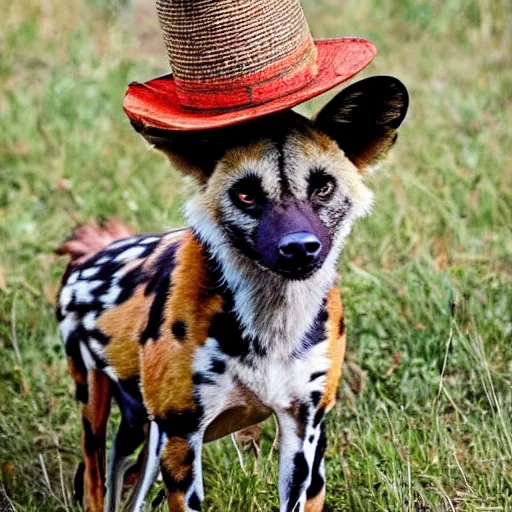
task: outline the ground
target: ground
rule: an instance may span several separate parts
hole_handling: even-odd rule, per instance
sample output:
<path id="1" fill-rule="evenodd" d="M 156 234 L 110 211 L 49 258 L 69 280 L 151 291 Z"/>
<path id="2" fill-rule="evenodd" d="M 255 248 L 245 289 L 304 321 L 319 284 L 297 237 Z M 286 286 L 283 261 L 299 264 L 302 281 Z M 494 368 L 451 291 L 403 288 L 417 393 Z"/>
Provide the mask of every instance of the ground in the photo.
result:
<path id="1" fill-rule="evenodd" d="M 360 35 L 375 41 L 380 53 L 362 75 L 391 74 L 403 80 L 411 92 L 411 110 L 387 164 L 368 182 L 377 194 L 374 213 L 355 227 L 340 264 L 349 338 L 349 359 L 336 408 L 328 423 L 330 445 L 327 453 L 328 511 L 457 511 L 512 510 L 512 159 L 512 8 L 508 0 L 404 0 L 396 3 L 379 0 L 304 0 L 314 36 Z M 151 0 L 0 1 L 2 28 L 0 32 L 0 483 L 0 510 L 39 511 L 74 510 L 70 489 L 73 469 L 79 458 L 80 421 L 53 313 L 55 295 L 65 262 L 51 253 L 76 223 L 92 218 L 118 216 L 140 231 L 160 230 L 183 223 L 180 207 L 190 188 L 157 152 L 149 150 L 132 129 L 120 108 L 127 83 L 167 72 L 166 59 Z M 275 429 L 272 420 L 264 426 L 259 451 L 244 450 L 241 463 L 230 438 L 208 446 L 205 452 L 206 511 L 277 511 Z M 299 109 L 310 114 L 327 100 L 324 96 Z"/>

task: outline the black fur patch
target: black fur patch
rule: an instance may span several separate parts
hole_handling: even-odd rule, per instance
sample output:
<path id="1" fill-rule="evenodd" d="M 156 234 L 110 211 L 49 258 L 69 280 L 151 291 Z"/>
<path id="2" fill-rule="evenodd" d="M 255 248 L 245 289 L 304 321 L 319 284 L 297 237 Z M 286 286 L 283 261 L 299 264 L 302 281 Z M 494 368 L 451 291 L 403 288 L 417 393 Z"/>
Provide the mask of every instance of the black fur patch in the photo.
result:
<path id="1" fill-rule="evenodd" d="M 161 279 L 155 287 L 155 296 L 151 305 L 146 327 L 141 335 L 140 342 L 143 346 L 149 339 L 157 340 L 160 336 L 160 330 L 163 320 L 164 310 L 170 290 L 170 275 L 168 274 Z"/>
<path id="2" fill-rule="evenodd" d="M 168 438 L 175 437 L 187 438 L 192 433 L 197 431 L 199 427 L 202 414 L 202 407 L 198 405 L 195 410 L 184 411 L 180 412 L 168 411 L 164 418 L 157 418 L 156 420 L 161 430 L 165 432 Z"/>
<path id="3" fill-rule="evenodd" d="M 302 357 L 307 350 L 313 346 L 324 341 L 327 337 L 326 328 L 326 323 L 328 319 L 328 313 L 324 303 L 317 315 L 310 328 L 301 341 L 299 349 L 294 351 L 294 357 Z"/>
<path id="4" fill-rule="evenodd" d="M 267 353 L 267 349 L 262 344 L 260 339 L 256 337 L 251 339 L 251 346 L 252 350 L 257 357 L 264 357 Z"/>
<path id="5" fill-rule="evenodd" d="M 178 340 L 180 341 L 184 341 L 186 337 L 187 333 L 187 327 L 184 321 L 178 320 L 173 323 L 171 328 L 173 336 Z"/>
<path id="6" fill-rule="evenodd" d="M 212 359 L 211 371 L 218 374 L 222 374 L 225 372 L 226 366 L 225 362 L 221 360 L 217 359 Z"/>
<path id="7" fill-rule="evenodd" d="M 300 498 L 302 487 L 308 476 L 308 465 L 303 452 L 299 452 L 295 454 L 294 461 L 294 469 L 290 486 L 289 498 L 287 512 L 294 512 L 298 501 Z"/>
<path id="8" fill-rule="evenodd" d="M 115 389 L 115 397 L 121 411 L 123 421 L 135 430 L 142 429 L 148 420 L 148 417 L 146 409 L 144 405 L 140 388 L 139 377 L 127 379 L 119 380 Z"/>
<path id="9" fill-rule="evenodd" d="M 217 313 L 213 318 L 209 329 L 208 336 L 217 340 L 223 352 L 228 355 L 233 357 L 242 356 L 248 353 L 249 347 L 249 341 L 243 337 L 239 323 L 232 314 L 224 313 Z"/>
<path id="10" fill-rule="evenodd" d="M 126 457 L 132 455 L 135 451 L 145 440 L 144 427 L 146 422 L 142 419 L 138 422 L 128 421 L 124 415 L 115 438 L 115 452 L 116 456 Z"/>
<path id="11" fill-rule="evenodd" d="M 195 511 L 200 511 L 201 509 L 201 502 L 196 492 L 194 491 L 189 498 L 188 503 L 188 507 Z"/>
<path id="12" fill-rule="evenodd" d="M 57 305 L 55 309 L 56 318 L 58 323 L 60 323 L 63 319 L 64 321 L 65 316 L 62 311 L 60 305 Z"/>
<path id="13" fill-rule="evenodd" d="M 318 371 L 320 372 L 315 372 L 310 375 L 310 382 L 311 382 L 327 374 L 326 373 L 325 371 Z"/>
<path id="14" fill-rule="evenodd" d="M 259 255 L 254 246 L 252 241 L 249 237 L 249 234 L 245 231 L 237 224 L 226 219 L 222 219 L 224 227 L 228 235 L 230 240 L 234 247 L 235 247 L 248 257 L 252 259 L 257 259 Z"/>
<path id="15" fill-rule="evenodd" d="M 248 338 L 243 335 L 243 330 L 233 311 L 234 307 L 234 299 L 233 294 L 227 286 L 223 277 L 221 265 L 213 255 L 207 244 L 206 244 L 199 239 L 199 243 L 201 243 L 205 249 L 205 255 L 209 271 L 209 277 L 210 285 L 208 293 L 211 295 L 220 294 L 223 300 L 223 312 L 215 314 L 212 320 L 209 329 L 208 336 L 217 340 L 222 351 L 227 355 L 234 357 L 239 357 L 243 360 L 253 353 L 260 357 L 264 356 L 266 351 L 258 338 Z M 225 364 L 221 361 L 214 361 L 212 365 L 212 371 L 222 374 L 225 370 Z"/>
<path id="16" fill-rule="evenodd" d="M 92 329 L 94 330 L 87 331 L 87 338 L 91 337 L 103 345 L 107 345 L 110 341 L 110 337 L 104 334 L 101 330 L 97 329 Z"/>
<path id="17" fill-rule="evenodd" d="M 74 292 L 71 300 L 68 306 L 68 312 L 75 312 L 79 317 L 83 317 L 86 314 L 92 311 L 102 311 L 104 307 L 104 303 L 97 298 L 91 301 L 86 302 L 82 302 L 78 301 L 76 297 L 76 293 Z M 105 291 L 109 290 L 108 289 L 109 285 L 107 282 Z"/>
<path id="18" fill-rule="evenodd" d="M 208 385 L 215 384 L 215 381 L 203 374 L 198 372 L 197 372 L 193 374 L 193 382 L 195 385 L 208 384 Z"/>
<path id="19" fill-rule="evenodd" d="M 345 323 L 344 318 L 345 317 L 341 316 L 339 324 L 339 334 L 342 335 L 345 333 Z"/>
<path id="20" fill-rule="evenodd" d="M 175 260 L 176 252 L 180 244 L 176 243 L 168 246 L 159 256 L 152 270 L 152 275 L 145 289 L 145 296 L 149 295 L 154 292 L 158 293 L 158 290 L 162 281 L 169 278 L 176 264 Z"/>
<path id="21" fill-rule="evenodd" d="M 190 449 L 189 449 L 187 454 L 183 462 L 184 465 L 192 465 L 194 462 L 196 455 L 194 450 Z"/>
<path id="22" fill-rule="evenodd" d="M 213 252 L 207 243 L 201 240 L 198 236 L 194 235 L 198 242 L 204 249 L 204 253 L 208 269 L 208 273 L 210 282 L 210 292 L 212 295 L 219 294 L 223 297 L 225 302 L 230 300 L 230 308 L 232 305 L 232 295 L 226 285 L 225 282 L 222 271 L 222 267 L 219 261 L 214 257 Z"/>
<path id="23" fill-rule="evenodd" d="M 81 339 L 79 335 L 79 331 L 75 329 L 75 330 L 70 333 L 67 339 L 65 346 L 65 350 L 67 357 L 71 359 L 76 370 L 81 376 L 85 382 L 87 378 L 87 370 L 83 361 L 82 356 L 80 350 L 80 343 Z"/>
<path id="24" fill-rule="evenodd" d="M 319 391 L 315 391 L 311 393 L 311 400 L 315 408 L 317 408 L 316 407 L 320 401 L 321 397 L 321 392 Z"/>
<path id="25" fill-rule="evenodd" d="M 73 479 L 73 502 L 83 505 L 84 489 L 84 482 L 85 464 L 82 460 L 78 465 L 75 471 Z"/>
<path id="26" fill-rule="evenodd" d="M 124 302 L 130 298 L 133 294 L 137 287 L 146 281 L 148 277 L 146 273 L 139 266 L 131 270 L 124 275 L 119 281 L 119 286 L 121 287 L 121 291 L 116 301 L 116 304 L 120 304 Z"/>
<path id="27" fill-rule="evenodd" d="M 313 426 L 315 428 L 318 426 L 323 419 L 325 414 L 325 409 L 324 407 L 320 407 L 316 412 L 314 417 Z"/>
<path id="28" fill-rule="evenodd" d="M 304 426 L 305 426 L 308 420 L 309 414 L 309 404 L 305 403 L 301 403 L 301 404 L 299 408 L 299 423 Z"/>
<path id="29" fill-rule="evenodd" d="M 87 404 L 89 399 L 88 387 L 87 384 L 81 383 L 77 383 L 76 385 L 75 396 L 76 400 L 82 402 L 83 404 Z"/>
<path id="30" fill-rule="evenodd" d="M 127 394 L 131 397 L 136 400 L 136 402 L 142 405 L 143 401 L 142 395 L 140 387 L 140 377 L 133 377 L 126 379 L 121 379 L 117 382 L 122 391 Z"/>

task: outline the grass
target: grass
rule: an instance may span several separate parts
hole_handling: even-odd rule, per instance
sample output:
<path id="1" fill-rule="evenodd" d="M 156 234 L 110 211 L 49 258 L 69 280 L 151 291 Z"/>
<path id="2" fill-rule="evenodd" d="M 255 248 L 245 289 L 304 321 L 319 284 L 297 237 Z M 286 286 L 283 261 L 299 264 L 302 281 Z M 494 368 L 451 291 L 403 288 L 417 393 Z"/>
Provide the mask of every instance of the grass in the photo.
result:
<path id="1" fill-rule="evenodd" d="M 410 87 L 412 109 L 386 167 L 369 181 L 377 196 L 374 214 L 356 226 L 341 261 L 350 353 L 337 407 L 329 419 L 327 511 L 455 511 L 512 510 L 512 164 L 509 153 L 512 146 L 512 10 L 507 0 L 405 0 L 396 3 L 379 0 L 311 0 L 303 2 L 315 36 L 358 35 L 373 39 L 381 52 L 363 75 L 394 74 Z M 122 114 L 121 103 L 126 84 L 163 73 L 168 69 L 151 2 L 102 0 L 0 2 L 2 25 L 0 39 L 0 510 L 39 511 L 74 510 L 70 497 L 71 474 L 79 458 L 80 423 L 53 314 L 53 302 L 64 263 L 51 253 L 76 223 L 94 217 L 119 216 L 139 230 L 159 230 L 182 223 L 180 208 L 189 186 L 158 154 L 147 150 Z M 261 511 L 277 510 L 276 458 L 272 445 L 275 427 L 270 421 L 264 427 L 259 453 L 243 452 L 243 468 L 229 439 L 208 446 L 205 451 L 206 510 Z M 313 113 L 326 97 L 301 107 L 302 112 Z"/>

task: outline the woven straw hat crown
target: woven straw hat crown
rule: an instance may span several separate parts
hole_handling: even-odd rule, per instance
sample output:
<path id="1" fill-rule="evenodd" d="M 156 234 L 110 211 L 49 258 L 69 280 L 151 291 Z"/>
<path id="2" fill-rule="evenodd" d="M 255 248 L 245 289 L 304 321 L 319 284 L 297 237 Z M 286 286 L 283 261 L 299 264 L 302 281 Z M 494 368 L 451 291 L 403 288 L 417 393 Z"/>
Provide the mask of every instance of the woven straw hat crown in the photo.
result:
<path id="1" fill-rule="evenodd" d="M 304 14 L 298 0 L 156 0 L 157 11 L 174 77 L 178 88 L 185 92 L 201 89 L 201 84 L 209 88 L 228 80 L 231 88 L 237 84 L 250 86 L 262 79 L 267 80 L 284 72 L 293 74 L 313 65 L 316 57 L 316 48 L 310 34 Z M 303 82 L 309 77 L 300 73 Z M 295 87 L 300 88 L 304 83 L 297 82 Z M 187 103 L 186 94 L 182 100 Z"/>
<path id="2" fill-rule="evenodd" d="M 143 83 L 134 82 L 129 85 L 123 103 L 124 110 L 137 129 L 189 130 L 212 129 L 246 121 L 290 108 L 321 94 L 352 77 L 367 65 L 375 56 L 376 48 L 371 42 L 358 38 L 312 39 L 302 8 L 298 0 L 155 0 L 159 19 L 173 74 L 157 77 Z"/>

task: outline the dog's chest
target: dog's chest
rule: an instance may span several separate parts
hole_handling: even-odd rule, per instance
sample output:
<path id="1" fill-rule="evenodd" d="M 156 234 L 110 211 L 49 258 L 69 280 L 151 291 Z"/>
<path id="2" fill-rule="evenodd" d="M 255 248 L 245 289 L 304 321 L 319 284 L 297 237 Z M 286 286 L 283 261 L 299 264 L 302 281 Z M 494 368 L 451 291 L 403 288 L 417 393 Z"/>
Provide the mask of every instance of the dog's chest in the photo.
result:
<path id="1" fill-rule="evenodd" d="M 322 390 L 323 378 L 312 379 L 312 377 L 325 374 L 328 367 L 328 360 L 326 356 L 326 343 L 322 342 L 311 348 L 303 358 L 293 357 L 283 358 L 269 354 L 262 357 L 249 357 L 244 358 L 227 356 L 221 351 L 219 342 L 214 338 L 208 338 L 207 342 L 197 350 L 193 365 L 194 379 L 196 383 L 196 397 L 204 412 L 204 423 L 209 424 L 228 411 L 241 416 L 248 415 L 255 418 L 267 415 L 272 411 L 282 411 L 291 409 L 308 398 L 314 390 Z M 247 421 L 248 425 L 257 421 Z"/>

